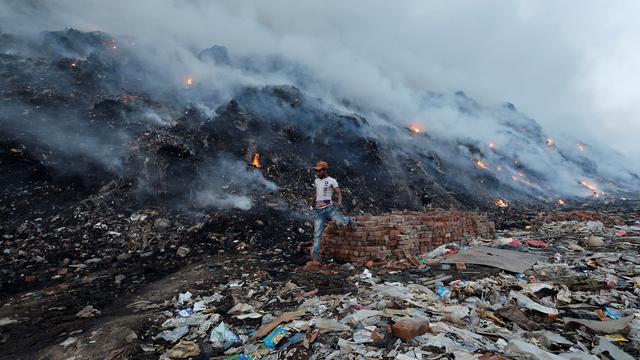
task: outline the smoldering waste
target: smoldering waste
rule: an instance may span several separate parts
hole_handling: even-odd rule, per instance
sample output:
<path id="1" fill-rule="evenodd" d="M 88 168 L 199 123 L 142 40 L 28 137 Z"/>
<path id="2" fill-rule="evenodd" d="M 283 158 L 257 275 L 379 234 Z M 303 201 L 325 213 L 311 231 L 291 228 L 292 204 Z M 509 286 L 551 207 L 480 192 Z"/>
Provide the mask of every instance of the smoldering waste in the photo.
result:
<path id="1" fill-rule="evenodd" d="M 0 310 L 0 349 L 2 357 L 27 358 L 414 358 L 629 358 L 638 357 L 638 286 L 638 203 L 628 195 L 635 188 L 611 181 L 591 161 L 561 153 L 535 122 L 509 106 L 501 110 L 510 130 L 526 123 L 528 140 L 566 160 L 581 175 L 571 180 L 573 195 L 558 200 L 551 175 L 535 171 L 526 164 L 499 170 L 500 162 L 514 164 L 510 154 L 472 139 L 438 139 L 421 127 L 381 123 L 350 108 L 319 99 L 298 86 L 275 84 L 235 89 L 227 99 L 190 75 L 170 86 L 166 76 L 154 81 L 131 42 L 105 34 L 67 30 L 29 39 L 2 33 L 0 130 L 2 198 L 0 206 L 2 306 Z M 474 238 L 408 254 L 406 258 L 387 262 L 345 259 L 305 270 L 312 225 L 306 202 L 313 176 L 310 166 L 319 158 L 328 161 L 344 192 L 347 210 L 351 215 L 384 214 L 399 208 L 425 212 L 435 208 L 483 211 L 498 229 L 497 237 Z M 199 55 L 221 66 L 249 66 L 217 46 Z M 465 94 L 456 94 L 457 105 L 466 112 L 484 110 Z M 512 254 L 499 263 L 490 256 Z"/>

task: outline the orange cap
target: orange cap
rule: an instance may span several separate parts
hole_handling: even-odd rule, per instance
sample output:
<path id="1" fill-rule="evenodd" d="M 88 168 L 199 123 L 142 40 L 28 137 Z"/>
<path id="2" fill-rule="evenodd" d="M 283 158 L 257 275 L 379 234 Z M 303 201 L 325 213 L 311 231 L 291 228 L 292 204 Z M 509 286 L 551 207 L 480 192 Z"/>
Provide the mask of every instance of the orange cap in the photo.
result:
<path id="1" fill-rule="evenodd" d="M 314 167 L 315 170 L 328 169 L 328 163 L 324 161 L 319 161 L 315 164 L 317 165 Z"/>

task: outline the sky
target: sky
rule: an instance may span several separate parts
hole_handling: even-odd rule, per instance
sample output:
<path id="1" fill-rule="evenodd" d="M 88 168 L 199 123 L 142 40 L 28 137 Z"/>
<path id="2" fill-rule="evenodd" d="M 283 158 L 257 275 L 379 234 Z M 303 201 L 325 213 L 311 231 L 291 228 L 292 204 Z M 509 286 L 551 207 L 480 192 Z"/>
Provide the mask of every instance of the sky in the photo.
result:
<path id="1" fill-rule="evenodd" d="M 495 1 L 491 0 L 461 1 L 408 1 L 357 0 L 351 1 L 289 0 L 271 1 L 139 0 L 135 1 L 3 0 L 0 4 L 0 26 L 3 31 L 31 32 L 72 27 L 135 36 L 163 47 L 205 48 L 215 44 L 225 45 L 234 54 L 279 54 L 305 65 L 326 83 L 324 90 L 375 104 L 386 111 L 399 115 L 412 113 L 418 95 L 426 91 L 449 92 L 461 90 L 484 104 L 500 104 L 508 101 L 543 125 L 552 134 L 570 134 L 574 137 L 603 141 L 640 164 L 640 90 L 640 1 Z"/>

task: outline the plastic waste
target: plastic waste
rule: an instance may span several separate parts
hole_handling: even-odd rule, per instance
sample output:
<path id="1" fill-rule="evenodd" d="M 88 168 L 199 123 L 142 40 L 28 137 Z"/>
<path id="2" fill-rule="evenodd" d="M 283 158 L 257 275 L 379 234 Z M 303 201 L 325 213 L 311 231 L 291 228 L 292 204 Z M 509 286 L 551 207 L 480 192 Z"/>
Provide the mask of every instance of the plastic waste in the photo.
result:
<path id="1" fill-rule="evenodd" d="M 438 287 L 436 292 L 441 298 L 446 300 L 450 298 L 451 296 L 451 291 L 445 287 Z"/>
<path id="2" fill-rule="evenodd" d="M 176 328 L 172 330 L 165 330 L 159 333 L 157 336 L 168 342 L 172 342 L 172 343 L 177 341 L 189 332 L 189 327 L 185 325 Z"/>
<path id="3" fill-rule="evenodd" d="M 268 347 L 274 349 L 272 348 L 278 347 L 277 346 L 279 342 L 290 334 L 289 331 L 288 331 L 281 327 L 279 327 L 275 330 L 263 340 L 264 344 Z"/>
<path id="4" fill-rule="evenodd" d="M 223 321 L 216 327 L 212 330 L 209 340 L 214 348 L 222 348 L 226 350 L 233 346 L 238 345 L 242 343 L 241 339 L 231 330 L 227 324 Z"/>
<path id="5" fill-rule="evenodd" d="M 188 308 L 186 309 L 185 309 L 178 311 L 178 316 L 183 317 L 189 317 L 193 314 L 193 310 L 192 308 Z"/>
<path id="6" fill-rule="evenodd" d="M 612 308 L 606 307 L 605 309 L 605 313 L 608 317 L 612 319 L 617 320 L 621 319 L 621 315 L 620 312 Z"/>
<path id="7" fill-rule="evenodd" d="M 302 342 L 306 339 L 306 334 L 302 333 L 296 333 L 286 341 L 278 351 L 281 352 L 285 350 L 291 346 Z"/>
<path id="8" fill-rule="evenodd" d="M 204 301 L 199 301 L 195 303 L 194 302 L 193 308 L 193 312 L 200 312 L 206 309 L 206 306 Z"/>
<path id="9" fill-rule="evenodd" d="M 178 297 L 178 302 L 181 306 L 182 305 L 190 300 L 192 296 L 192 293 L 188 291 L 184 292 L 186 293 L 180 293 Z"/>
<path id="10" fill-rule="evenodd" d="M 458 244 L 454 243 L 449 243 L 451 244 L 445 244 L 440 246 L 428 253 L 422 255 L 421 258 L 424 258 L 429 259 L 438 257 L 442 256 L 446 256 L 451 254 L 456 253 L 459 251 L 460 247 Z"/>

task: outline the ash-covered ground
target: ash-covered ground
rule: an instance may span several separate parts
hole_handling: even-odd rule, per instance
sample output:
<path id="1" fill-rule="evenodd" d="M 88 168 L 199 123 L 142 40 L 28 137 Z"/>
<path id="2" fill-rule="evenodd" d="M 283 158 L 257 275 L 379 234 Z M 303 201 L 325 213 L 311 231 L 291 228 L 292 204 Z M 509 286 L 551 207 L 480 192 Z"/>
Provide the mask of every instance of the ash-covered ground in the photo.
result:
<path id="1" fill-rule="evenodd" d="M 355 267 L 349 264 L 332 265 L 319 274 L 304 271 L 313 220 L 306 203 L 314 176 L 311 166 L 320 159 L 330 162 L 330 174 L 339 180 L 350 214 L 381 213 L 396 209 L 467 209 L 485 211 L 505 233 L 485 243 L 504 246 L 499 238 L 541 239 L 547 247 L 521 246 L 520 251 L 542 254 L 547 265 L 527 270 L 529 284 L 542 281 L 551 285 L 534 298 L 548 307 L 583 304 L 560 317 L 542 313 L 543 328 L 567 337 L 571 343 L 544 349 L 558 354 L 572 348 L 594 354 L 601 331 L 562 325 L 561 317 L 599 320 L 594 310 L 611 308 L 629 317 L 638 311 L 637 204 L 638 176 L 625 168 L 615 156 L 608 157 L 614 165 L 598 163 L 586 144 L 556 145 L 537 123 L 509 104 L 498 108 L 484 107 L 460 92 L 452 95 L 425 93 L 425 107 L 451 107 L 466 117 L 491 118 L 500 127 L 499 146 L 470 136 L 442 138 L 409 121 L 397 121 L 346 99 L 324 99 L 305 89 L 315 80 L 304 74 L 305 69 L 278 57 L 239 57 L 218 46 L 193 53 L 201 64 L 226 72 L 284 74 L 291 81 L 216 87 L 217 78 L 199 78 L 187 68 L 181 78 L 171 78 L 149 60 L 149 48 L 128 37 L 65 30 L 28 37 L 0 33 L 0 197 L 0 288 L 0 358 L 159 358 L 175 345 L 157 337 L 165 320 L 204 297 L 216 297 L 206 304 L 209 312 L 233 327 L 246 346 L 212 347 L 209 328 L 200 333 L 191 328 L 192 357 L 207 358 L 221 355 L 230 348 L 249 354 L 256 341 L 255 331 L 283 312 L 316 306 L 301 318 L 312 323 L 291 325 L 289 334 L 304 333 L 304 339 L 268 356 L 297 358 L 356 357 L 454 358 L 454 351 L 510 357 L 523 353 L 501 345 L 510 336 L 493 329 L 479 335 L 476 304 L 496 313 L 512 300 L 509 291 L 523 289 L 522 276 L 475 264 L 455 271 L 433 260 L 423 267 L 400 272 Z M 455 324 L 481 337 L 439 339 L 401 340 L 385 330 L 399 317 L 428 317 L 431 322 Z M 441 319 L 447 310 L 418 306 L 407 290 L 425 301 L 471 307 L 463 316 Z M 608 335 L 620 335 L 617 345 L 637 357 L 637 334 L 625 327 Z M 521 336 L 522 327 L 510 314 L 497 318 L 496 325 Z M 377 323 L 368 316 L 355 323 L 345 317 L 362 309 L 386 312 Z M 409 284 L 454 290 L 454 296 L 434 299 L 424 288 L 406 290 Z M 404 288 L 380 300 L 373 294 L 394 281 Z M 194 299 L 177 305 L 176 295 L 191 291 Z M 341 323 L 318 326 L 317 318 L 337 318 Z M 438 325 L 436 333 L 455 334 L 457 330 Z M 382 336 L 375 346 L 361 339 L 375 335 Z M 540 311 L 520 306 L 529 316 L 540 317 Z M 585 277 L 585 282 L 568 283 L 571 274 Z M 455 289 L 455 280 L 466 281 L 467 290 Z M 585 244 L 592 236 L 601 237 L 602 244 Z M 577 221 L 577 226 L 562 227 L 565 221 Z M 240 313 L 260 314 L 238 319 Z M 566 264 L 560 271 L 549 264 Z M 303 301 L 318 296 L 312 305 Z"/>

